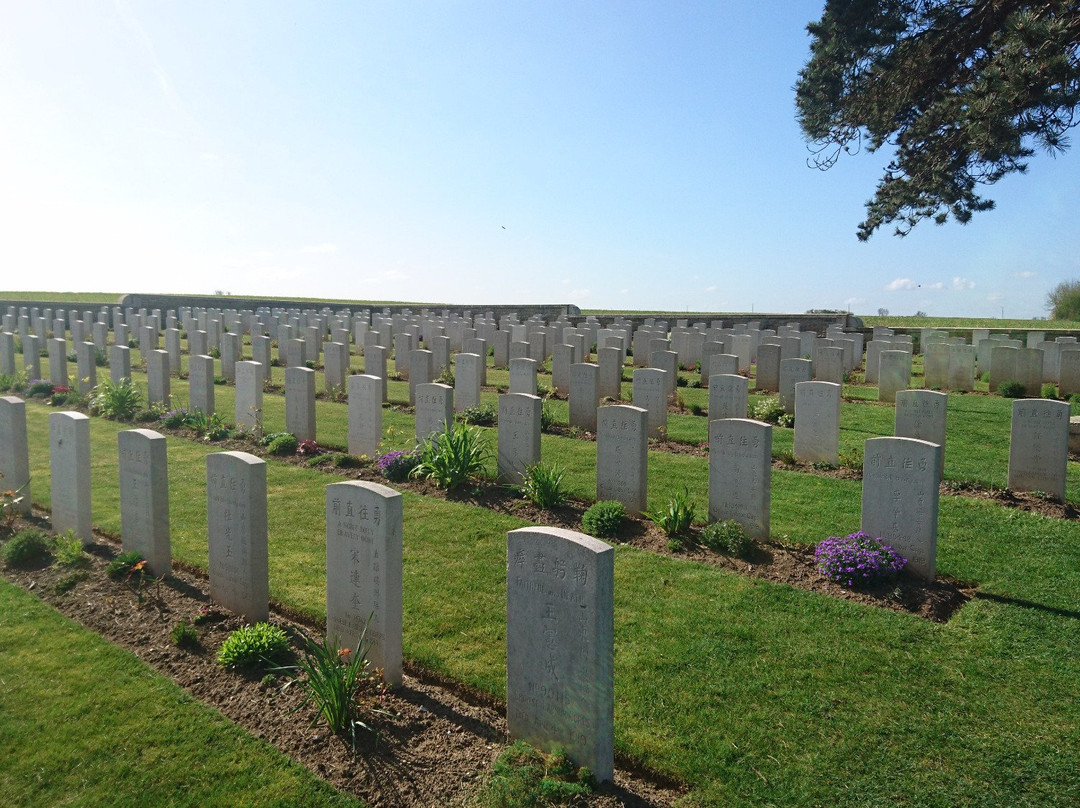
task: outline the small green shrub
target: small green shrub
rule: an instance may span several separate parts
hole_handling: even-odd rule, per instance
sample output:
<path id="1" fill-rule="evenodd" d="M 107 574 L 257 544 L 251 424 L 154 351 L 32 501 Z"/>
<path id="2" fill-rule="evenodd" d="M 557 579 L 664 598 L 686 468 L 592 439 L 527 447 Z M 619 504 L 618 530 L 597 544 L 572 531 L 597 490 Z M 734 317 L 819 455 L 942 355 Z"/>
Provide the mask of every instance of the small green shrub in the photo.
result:
<path id="1" fill-rule="evenodd" d="M 133 420 L 141 405 L 141 394 L 129 378 L 122 378 L 118 383 L 114 384 L 108 379 L 102 380 L 92 391 L 90 397 L 90 409 L 94 413 L 113 420 L 128 421 Z"/>
<path id="2" fill-rule="evenodd" d="M 1055 400 L 1058 398 L 1058 391 L 1056 385 L 1052 383 L 1043 383 L 1041 390 L 1041 398 Z"/>
<path id="3" fill-rule="evenodd" d="M 544 806 L 565 806 L 582 804 L 595 787 L 595 780 L 588 768 L 575 769 L 565 752 L 558 748 L 547 754 L 522 741 L 518 741 L 505 749 L 492 766 L 490 778 L 481 796 L 481 804 L 487 808 L 540 808 Z"/>
<path id="4" fill-rule="evenodd" d="M 179 428 L 186 425 L 188 416 L 187 410 L 183 408 L 178 408 L 166 412 L 162 417 L 162 426 L 169 428 Z"/>
<path id="5" fill-rule="evenodd" d="M 278 665 L 288 660 L 291 653 L 288 638 L 283 629 L 265 622 L 261 622 L 253 625 L 244 626 L 232 632 L 223 643 L 217 655 L 218 664 L 228 667 L 245 667 L 249 668 Z"/>
<path id="6" fill-rule="evenodd" d="M 750 418 L 766 423 L 778 424 L 785 412 L 778 399 L 770 398 L 761 398 L 753 403 L 750 408 Z"/>
<path id="7" fill-rule="evenodd" d="M 542 432 L 549 432 L 556 422 L 555 406 L 548 401 L 542 402 L 540 417 L 540 427 Z"/>
<path id="8" fill-rule="evenodd" d="M 229 427 L 221 415 L 215 412 L 209 414 L 199 410 L 188 411 L 185 421 L 185 425 L 197 433 L 203 441 L 215 441 L 223 439 L 228 433 Z"/>
<path id="9" fill-rule="evenodd" d="M 495 426 L 497 422 L 497 411 L 493 404 L 489 402 L 478 406 L 464 408 L 458 415 L 458 419 L 464 423 L 476 426 L 484 426 L 486 427 Z"/>
<path id="10" fill-rule="evenodd" d="M 87 561 L 88 557 L 83 548 L 82 540 L 69 530 L 64 534 L 55 537 L 53 551 L 56 566 L 76 567 L 84 565 Z"/>
<path id="11" fill-rule="evenodd" d="M 24 392 L 27 397 L 39 397 L 44 398 L 52 395 L 53 390 L 53 386 L 51 382 L 47 380 L 32 380 L 27 385 Z"/>
<path id="12" fill-rule="evenodd" d="M 600 538 L 612 538 L 617 537 L 627 516 L 626 509 L 621 502 L 614 500 L 597 501 L 585 511 L 582 517 L 582 528 L 587 534 Z"/>
<path id="13" fill-rule="evenodd" d="M 299 443 L 295 436 L 288 434 L 282 434 L 274 437 L 267 445 L 267 451 L 273 455 L 291 455 L 296 453 Z"/>
<path id="14" fill-rule="evenodd" d="M 411 476 L 433 480 L 437 486 L 448 490 L 460 486 L 472 476 L 481 474 L 485 469 L 489 453 L 487 442 L 478 428 L 459 423 L 446 426 L 445 432 L 432 434 L 422 445 L 420 462 L 412 471 Z"/>
<path id="15" fill-rule="evenodd" d="M 567 492 L 564 486 L 565 470 L 556 463 L 547 464 L 539 462 L 527 467 L 520 489 L 523 495 L 535 505 L 543 509 L 550 509 L 564 505 L 567 499 Z"/>
<path id="16" fill-rule="evenodd" d="M 175 645 L 180 648 L 191 650 L 198 648 L 200 644 L 199 634 L 198 630 L 185 619 L 174 624 L 170 632 L 171 641 Z"/>
<path id="17" fill-rule="evenodd" d="M 1020 382 L 1016 380 L 1005 380 L 998 385 L 997 391 L 1000 396 L 1007 398 L 1019 398 L 1024 396 L 1024 385 Z"/>
<path id="18" fill-rule="evenodd" d="M 715 551 L 738 557 L 742 557 L 751 549 L 752 543 L 741 524 L 733 520 L 725 520 L 710 524 L 702 531 L 700 539 L 701 544 Z"/>
<path id="19" fill-rule="evenodd" d="M 669 539 L 687 536 L 694 517 L 696 508 L 689 496 L 688 488 L 684 486 L 681 491 L 677 491 L 668 501 L 664 507 L 656 511 L 648 511 L 644 514 L 661 528 Z"/>
<path id="20" fill-rule="evenodd" d="M 145 559 L 137 552 L 132 551 L 120 554 L 106 565 L 105 574 L 113 580 L 126 580 L 135 575 L 143 576 L 145 568 Z"/>
<path id="21" fill-rule="evenodd" d="M 49 536 L 43 531 L 35 529 L 27 529 L 15 534 L 5 543 L 0 551 L 0 556 L 7 567 L 27 566 L 33 563 L 46 561 L 51 556 L 52 548 L 52 542 Z"/>

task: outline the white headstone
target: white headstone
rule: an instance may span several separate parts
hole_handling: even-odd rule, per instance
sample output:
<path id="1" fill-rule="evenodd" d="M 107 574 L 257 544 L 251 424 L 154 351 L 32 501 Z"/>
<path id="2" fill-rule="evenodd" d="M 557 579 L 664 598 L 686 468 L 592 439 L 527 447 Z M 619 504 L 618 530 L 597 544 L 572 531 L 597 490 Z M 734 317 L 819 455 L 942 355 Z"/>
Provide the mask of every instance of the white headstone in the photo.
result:
<path id="1" fill-rule="evenodd" d="M 939 473 L 939 479 L 943 475 L 946 434 L 946 415 L 948 396 L 944 393 L 927 390 L 901 390 L 896 393 L 894 432 L 897 437 L 913 438 L 937 444 L 941 447 Z"/>
<path id="2" fill-rule="evenodd" d="M 453 388 L 442 384 L 430 383 L 417 386 L 415 413 L 415 437 L 418 442 L 424 441 L 433 433 L 443 433 L 449 425 L 453 425 Z"/>
<path id="3" fill-rule="evenodd" d="M 535 360 L 527 358 L 512 358 L 510 362 L 509 392 L 535 395 L 537 391 L 537 369 L 539 363 Z"/>
<path id="4" fill-rule="evenodd" d="M 382 380 L 376 376 L 366 375 L 350 375 L 348 379 L 348 452 L 355 456 L 366 455 L 373 458 L 377 453 L 382 437 Z"/>
<path id="5" fill-rule="evenodd" d="M 758 539 L 768 539 L 770 532 L 772 427 L 768 424 L 743 418 L 709 420 L 709 521 L 734 520 L 741 524 L 748 535 Z"/>
<path id="6" fill-rule="evenodd" d="M 633 374 L 633 402 L 635 406 L 646 410 L 648 414 L 648 437 L 661 438 L 667 433 L 667 417 L 668 385 L 666 372 L 657 368 L 637 368 Z"/>
<path id="7" fill-rule="evenodd" d="M 455 399 L 455 408 L 459 410 L 480 405 L 481 378 L 483 365 L 483 359 L 480 355 L 471 353 L 458 353 L 454 359 Z"/>
<path id="8" fill-rule="evenodd" d="M 151 573 L 155 576 L 167 575 L 171 570 L 171 558 L 166 437 L 147 429 L 121 430 L 118 435 L 119 475 L 122 545 L 124 552 L 137 552 L 145 559 Z"/>
<path id="9" fill-rule="evenodd" d="M 193 411 L 200 411 L 209 415 L 215 411 L 214 377 L 214 361 L 212 357 L 203 355 L 193 355 L 188 358 L 189 409 Z"/>
<path id="10" fill-rule="evenodd" d="M 630 513 L 637 513 L 647 509 L 647 477 L 648 413 L 643 408 L 627 405 L 600 407 L 597 416 L 597 500 L 616 500 L 621 502 Z"/>
<path id="11" fill-rule="evenodd" d="M 795 428 L 793 452 L 796 459 L 805 463 L 823 463 L 835 466 L 839 461 L 839 441 L 842 385 L 834 383 L 821 381 L 808 381 L 795 384 Z"/>
<path id="12" fill-rule="evenodd" d="M 16 513 L 31 514 L 31 494 L 27 429 L 25 403 L 22 399 L 12 396 L 0 397 L 0 490 L 17 492 L 21 500 L 15 507 Z"/>
<path id="13" fill-rule="evenodd" d="M 286 431 L 293 434 L 298 441 L 315 440 L 316 435 L 315 388 L 315 371 L 305 367 L 290 367 L 285 369 L 285 409 Z"/>
<path id="14" fill-rule="evenodd" d="M 268 551 L 266 462 L 242 451 L 207 454 L 207 507 L 209 558 L 210 597 L 213 601 L 254 623 L 268 619 Z"/>
<path id="15" fill-rule="evenodd" d="M 252 430 L 260 430 L 262 423 L 262 399 L 263 391 L 262 374 L 259 363 L 246 361 L 236 363 L 236 379 L 234 409 L 235 424 L 237 428 Z"/>
<path id="16" fill-rule="evenodd" d="M 538 396 L 521 393 L 509 393 L 499 397 L 498 410 L 498 432 L 497 465 L 499 482 L 515 485 L 522 483 L 526 469 L 541 460 L 541 421 L 542 401 Z"/>
<path id="17" fill-rule="evenodd" d="M 163 350 L 151 349 L 146 354 L 148 393 L 147 397 L 149 404 L 160 403 L 168 406 L 170 398 L 170 386 L 168 353 Z"/>
<path id="18" fill-rule="evenodd" d="M 746 418 L 747 414 L 749 380 L 745 377 L 737 374 L 714 374 L 709 380 L 708 417 L 710 421 L 725 418 Z"/>
<path id="19" fill-rule="evenodd" d="M 589 363 L 575 363 L 570 369 L 569 420 L 569 425 L 594 433 L 597 425 L 597 409 L 599 404 L 598 375 L 599 369 L 597 365 Z"/>
<path id="20" fill-rule="evenodd" d="M 402 575 L 403 553 L 403 511 L 401 494 L 388 487 L 370 482 L 348 481 L 328 485 L 326 491 L 327 634 L 338 646 L 355 652 L 362 633 L 368 644 L 368 659 L 372 666 L 383 671 L 384 680 L 393 685 L 401 685 L 403 613 Z"/>
<path id="21" fill-rule="evenodd" d="M 940 446 L 923 440 L 897 437 L 870 438 L 865 442 L 863 472 L 861 529 L 872 537 L 880 538 L 908 560 L 908 569 L 930 581 L 935 578 L 939 490 Z"/>
<path id="22" fill-rule="evenodd" d="M 49 417 L 51 493 L 51 516 L 53 529 L 58 532 L 70 530 L 86 545 L 92 541 L 90 440 L 90 419 L 81 413 L 73 412 L 51 412 Z"/>
<path id="23" fill-rule="evenodd" d="M 878 400 L 882 402 L 894 402 L 897 391 L 910 387 L 911 363 L 911 354 L 905 351 L 897 350 L 885 350 L 880 353 L 878 367 Z"/>
<path id="24" fill-rule="evenodd" d="M 544 749 L 563 748 L 576 765 L 588 766 L 599 781 L 610 781 L 613 776 L 613 723 L 614 701 L 613 674 L 613 550 L 608 544 L 583 534 L 558 528 L 528 527 L 507 533 L 507 725 L 509 734 Z"/>
<path id="25" fill-rule="evenodd" d="M 1070 406 L 1068 402 L 1044 399 L 1014 400 L 1012 408 L 1008 477 L 1008 487 L 1017 491 L 1042 491 L 1061 501 L 1065 501 L 1069 434 Z"/>

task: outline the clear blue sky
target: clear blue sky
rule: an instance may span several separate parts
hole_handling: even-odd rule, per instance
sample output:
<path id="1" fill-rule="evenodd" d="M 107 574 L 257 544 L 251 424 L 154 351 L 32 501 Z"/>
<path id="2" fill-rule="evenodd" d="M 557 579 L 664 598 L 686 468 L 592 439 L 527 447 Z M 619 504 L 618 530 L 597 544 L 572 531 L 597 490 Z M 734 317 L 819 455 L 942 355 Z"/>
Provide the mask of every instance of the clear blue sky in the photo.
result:
<path id="1" fill-rule="evenodd" d="M 809 152 L 796 125 L 792 87 L 809 51 L 805 25 L 822 14 L 823 2 L 694 2 L 181 2 L 0 0 L 0 290 L 214 292 L 483 304 L 566 301 L 588 308 L 788 311 L 829 308 L 913 314 L 1022 317 L 1043 315 L 1046 292 L 1062 279 L 1080 277 L 1080 154 L 1034 158 L 1028 176 L 1009 178 L 987 191 L 999 206 L 966 226 L 922 224 L 905 240 L 881 232 L 865 245 L 853 235 L 886 156 L 861 154 L 823 174 L 805 165 Z"/>

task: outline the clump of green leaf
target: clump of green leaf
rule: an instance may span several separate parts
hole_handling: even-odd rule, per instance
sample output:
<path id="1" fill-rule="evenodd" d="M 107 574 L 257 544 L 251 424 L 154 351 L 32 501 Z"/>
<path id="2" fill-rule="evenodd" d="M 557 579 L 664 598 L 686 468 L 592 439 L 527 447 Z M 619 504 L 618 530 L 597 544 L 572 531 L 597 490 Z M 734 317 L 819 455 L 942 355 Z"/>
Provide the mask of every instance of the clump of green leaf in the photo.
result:
<path id="1" fill-rule="evenodd" d="M 556 463 L 549 463 L 537 462 L 526 469 L 520 488 L 523 495 L 539 508 L 549 509 L 561 506 L 566 502 L 568 494 L 564 486 L 565 470 Z"/>
<path id="2" fill-rule="evenodd" d="M 600 538 L 613 538 L 617 537 L 627 517 L 627 511 L 621 502 L 614 500 L 603 500 L 595 503 L 586 510 L 582 517 L 582 528 L 587 534 Z"/>
<path id="3" fill-rule="evenodd" d="M 484 473 L 489 454 L 488 445 L 479 429 L 465 424 L 448 424 L 443 433 L 434 433 L 421 445 L 421 461 L 412 471 L 412 476 L 432 480 L 439 487 L 449 490 L 464 484 L 470 477 Z"/>
<path id="4" fill-rule="evenodd" d="M 43 531 L 35 529 L 27 529 L 15 534 L 5 543 L 0 551 L 0 557 L 7 566 L 12 567 L 25 566 L 35 563 L 47 561 L 52 555 L 52 542 L 48 534 Z"/>
<path id="5" fill-rule="evenodd" d="M 481 804 L 487 808 L 541 808 L 545 806 L 567 806 L 580 804 L 595 790 L 595 778 L 587 767 L 576 768 L 562 749 L 556 748 L 550 753 L 543 752 L 522 741 L 518 741 L 505 749 L 493 765 L 490 778 L 481 796 Z"/>
<path id="6" fill-rule="evenodd" d="M 227 667 L 238 667 L 253 668 L 279 665 L 288 660 L 291 652 L 287 635 L 280 627 L 264 622 L 260 622 L 253 625 L 244 626 L 230 633 L 219 650 L 217 660 L 220 665 Z"/>
<path id="7" fill-rule="evenodd" d="M 1007 398 L 1020 398 L 1024 396 L 1025 389 L 1023 384 L 1019 381 L 1015 380 L 1004 380 L 998 386 L 997 391 L 1000 396 Z"/>
<path id="8" fill-rule="evenodd" d="M 78 567 L 86 564 L 88 557 L 83 548 L 83 542 L 79 537 L 75 536 L 73 531 L 69 530 L 63 534 L 55 536 L 53 551 L 56 566 Z"/>
<path id="9" fill-rule="evenodd" d="M 115 384 L 107 379 L 102 380 L 90 393 L 90 408 L 93 413 L 113 420 L 128 421 L 134 420 L 141 407 L 142 396 L 130 379 L 125 377 Z"/>
<path id="10" fill-rule="evenodd" d="M 750 411 L 750 418 L 766 423 L 778 424 L 780 419 L 785 413 L 778 399 L 774 398 L 761 398 L 751 404 Z"/>
<path id="11" fill-rule="evenodd" d="M 696 506 L 690 499 L 688 488 L 684 486 L 681 491 L 677 491 L 669 499 L 665 506 L 655 511 L 646 511 L 645 515 L 661 528 L 669 539 L 676 538 L 682 538 L 688 535 L 696 510 Z"/>
<path id="12" fill-rule="evenodd" d="M 700 536 L 700 543 L 712 550 L 737 557 L 741 557 L 747 554 L 752 547 L 752 543 L 741 524 L 733 520 L 726 520 L 710 524 L 702 532 Z"/>
<path id="13" fill-rule="evenodd" d="M 486 427 L 495 426 L 497 422 L 497 411 L 493 404 L 489 402 L 477 406 L 464 408 L 458 415 L 459 420 L 467 424 Z"/>
<path id="14" fill-rule="evenodd" d="M 188 620 L 184 619 L 174 624 L 171 629 L 170 634 L 170 638 L 174 645 L 182 649 L 193 650 L 199 647 L 200 643 L 199 632 Z"/>
<path id="15" fill-rule="evenodd" d="M 203 441 L 215 441 L 223 439 L 228 434 L 229 426 L 218 412 L 206 413 L 201 410 L 192 410 L 187 413 L 185 420 L 185 426 L 196 432 Z"/>
<path id="16" fill-rule="evenodd" d="M 127 580 L 136 575 L 142 576 L 145 572 L 145 560 L 142 555 L 135 551 L 131 551 L 120 554 L 106 565 L 105 574 L 113 580 Z"/>
<path id="17" fill-rule="evenodd" d="M 296 453 L 299 443 L 296 437 L 291 434 L 283 433 L 274 435 L 270 441 L 266 444 L 268 452 L 273 455 L 291 455 Z"/>
<path id="18" fill-rule="evenodd" d="M 320 642 L 301 632 L 304 644 L 298 664 L 291 666 L 282 666 L 272 669 L 274 673 L 304 674 L 298 681 L 305 694 L 305 701 L 313 702 L 319 715 L 336 735 L 347 731 L 355 747 L 356 729 L 375 731 L 366 715 L 379 712 L 375 707 L 378 697 L 383 691 L 380 675 L 370 665 L 368 658 L 369 643 L 366 638 L 367 628 L 366 624 L 364 631 L 358 639 L 354 649 L 339 646 L 335 638 L 326 637 Z M 365 691 L 376 698 L 361 698 Z"/>
<path id="19" fill-rule="evenodd" d="M 556 423 L 556 415 L 554 405 L 549 401 L 546 400 L 542 403 L 540 417 L 540 427 L 542 432 L 549 432 Z"/>

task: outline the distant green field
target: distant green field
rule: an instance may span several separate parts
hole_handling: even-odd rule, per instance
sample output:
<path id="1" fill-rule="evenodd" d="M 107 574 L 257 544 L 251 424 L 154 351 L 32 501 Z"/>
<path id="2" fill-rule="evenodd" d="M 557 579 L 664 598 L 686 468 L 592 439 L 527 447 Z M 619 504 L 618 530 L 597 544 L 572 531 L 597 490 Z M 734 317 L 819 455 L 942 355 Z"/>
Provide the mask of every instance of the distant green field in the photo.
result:
<path id="1" fill-rule="evenodd" d="M 964 318 L 960 317 L 876 316 L 859 315 L 865 326 L 870 327 L 879 326 L 903 328 L 928 328 L 957 329 L 988 328 L 994 330 L 1020 329 L 1035 330 L 1080 329 L 1080 322 L 1074 321 L 1037 319 Z"/>

